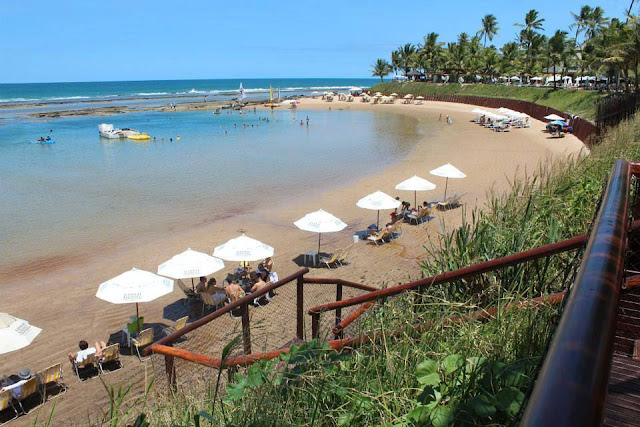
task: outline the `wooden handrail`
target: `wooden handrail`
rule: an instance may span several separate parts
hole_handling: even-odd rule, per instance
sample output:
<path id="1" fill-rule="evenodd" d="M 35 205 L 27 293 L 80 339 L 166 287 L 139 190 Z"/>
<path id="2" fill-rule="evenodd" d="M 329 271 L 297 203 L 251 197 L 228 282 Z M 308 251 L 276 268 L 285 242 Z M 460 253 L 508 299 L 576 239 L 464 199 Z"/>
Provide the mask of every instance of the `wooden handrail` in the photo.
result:
<path id="1" fill-rule="evenodd" d="M 406 291 L 432 285 L 440 284 L 473 276 L 497 269 L 516 265 L 520 263 L 537 259 L 582 247 L 587 241 L 587 235 L 583 235 L 535 248 L 530 250 L 465 267 L 454 271 L 443 273 L 416 281 L 375 291 L 338 302 L 329 303 L 310 308 L 308 313 L 312 315 L 335 309 L 348 307 L 379 299 L 397 295 Z"/>
<path id="2" fill-rule="evenodd" d="M 599 426 L 602 422 L 616 326 L 617 311 L 623 274 L 627 232 L 630 184 L 630 164 L 624 160 L 618 160 L 613 167 L 606 191 L 574 285 L 533 392 L 524 414 L 522 426 Z"/>
<path id="3" fill-rule="evenodd" d="M 253 300 L 262 296 L 273 290 L 278 288 L 303 276 L 309 272 L 309 268 L 304 268 L 284 278 L 264 287 L 258 291 L 245 296 L 234 302 L 225 305 L 221 308 L 189 324 L 177 331 L 161 339 L 144 349 L 143 355 L 148 355 L 150 352 L 155 351 L 154 347 L 161 345 L 170 344 L 187 333 L 197 328 L 218 318 L 227 313 L 240 307 L 245 304 L 247 304 Z"/>
<path id="4" fill-rule="evenodd" d="M 289 352 L 291 347 L 272 351 L 234 357 L 225 360 L 211 356 L 203 355 L 179 348 L 162 345 L 156 345 L 154 352 L 172 357 L 176 357 L 206 366 L 217 368 L 226 368 L 250 365 L 260 360 L 271 360 Z M 514 308 L 519 308 L 526 305 L 549 304 L 559 304 L 564 299 L 565 291 L 541 297 L 500 306 L 495 306 L 485 310 L 478 310 L 468 314 L 452 316 L 445 319 L 443 323 L 452 323 L 469 320 L 481 320 L 494 316 L 500 309 L 504 310 Z M 396 337 L 406 334 L 409 329 L 421 332 L 432 326 L 434 322 L 430 321 L 384 333 L 380 332 L 372 334 L 363 334 L 356 337 L 331 340 L 326 343 L 333 349 L 337 350 L 381 339 L 383 335 Z"/>
<path id="5" fill-rule="evenodd" d="M 304 283 L 317 284 L 340 284 L 344 286 L 361 290 L 368 291 L 376 291 L 380 289 L 372 286 L 371 286 L 345 280 L 337 278 L 314 278 L 304 277 Z"/>
<path id="6" fill-rule="evenodd" d="M 364 313 L 375 304 L 375 301 L 370 301 L 363 304 L 352 312 L 351 314 L 341 321 L 335 325 L 332 332 L 336 335 L 340 334 L 345 328 L 356 320 Z"/>

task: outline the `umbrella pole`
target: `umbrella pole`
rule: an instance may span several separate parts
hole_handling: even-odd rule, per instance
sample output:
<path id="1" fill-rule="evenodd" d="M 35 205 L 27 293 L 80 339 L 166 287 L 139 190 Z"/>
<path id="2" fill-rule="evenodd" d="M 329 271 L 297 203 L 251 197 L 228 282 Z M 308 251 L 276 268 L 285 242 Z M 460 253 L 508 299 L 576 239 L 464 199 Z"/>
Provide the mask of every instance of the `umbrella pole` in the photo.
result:
<path id="1" fill-rule="evenodd" d="M 139 319 L 139 312 L 138 303 L 136 303 L 136 319 Z"/>
<path id="2" fill-rule="evenodd" d="M 444 196 L 445 201 L 446 199 L 446 197 L 448 185 L 448 178 L 446 178 L 445 191 Z"/>
<path id="3" fill-rule="evenodd" d="M 414 190 L 414 208 L 417 209 L 417 191 Z"/>
<path id="4" fill-rule="evenodd" d="M 377 221 L 376 228 L 379 229 L 379 209 L 377 212 Z"/>
<path id="5" fill-rule="evenodd" d="M 320 249 L 321 233 L 318 233 L 318 248 L 316 260 L 316 266 L 317 266 L 319 259 Z"/>
<path id="6" fill-rule="evenodd" d="M 191 278 L 192 286 L 192 290 L 195 292 L 194 284 L 193 277 Z"/>

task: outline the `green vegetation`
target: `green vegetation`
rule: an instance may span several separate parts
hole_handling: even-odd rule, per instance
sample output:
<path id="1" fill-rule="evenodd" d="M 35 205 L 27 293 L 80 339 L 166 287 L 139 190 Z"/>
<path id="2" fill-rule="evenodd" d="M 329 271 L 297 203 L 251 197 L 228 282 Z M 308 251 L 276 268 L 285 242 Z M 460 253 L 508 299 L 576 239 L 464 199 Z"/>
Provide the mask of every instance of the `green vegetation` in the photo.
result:
<path id="1" fill-rule="evenodd" d="M 516 76 L 527 84 L 533 76 L 542 79 L 543 75 L 558 75 L 558 80 L 552 79 L 554 87 L 561 82 L 559 78 L 569 73 L 575 76 L 606 76 L 619 87 L 629 89 L 632 83 L 638 88 L 640 81 L 638 70 L 640 59 L 640 17 L 629 15 L 625 22 L 615 18 L 606 18 L 603 8 L 584 5 L 578 13 L 571 13 L 574 23 L 567 28 L 549 32 L 551 37 L 545 36 L 545 20 L 535 8 L 527 12 L 522 23 L 515 23 L 516 30 L 514 40 L 499 47 L 487 44 L 498 33 L 512 27 L 510 22 L 501 29 L 494 14 L 482 17 L 479 30 L 472 37 L 466 32 L 459 33 L 457 40 L 446 43 L 438 40 L 439 35 L 433 32 L 429 33 L 418 44 L 406 43 L 391 53 L 391 69 L 387 73 L 400 71 L 406 75 L 413 70 L 424 74 L 429 81 L 440 81 L 442 75 L 450 76 L 452 82 L 464 81 L 471 82 L 481 80 L 487 83 L 496 82 L 499 76 L 511 77 Z"/>
<path id="2" fill-rule="evenodd" d="M 573 279 L 579 264 L 580 252 L 574 251 L 496 271 L 475 278 L 428 288 L 423 294 L 408 293 L 391 299 L 368 313 L 360 329 L 380 334 L 376 342 L 359 346 L 348 352 L 335 352 L 319 341 L 312 341 L 275 360 L 259 363 L 238 372 L 230 383 L 220 386 L 220 375 L 209 375 L 210 380 L 164 399 L 159 395 L 145 416 L 152 425 L 419 425 L 507 425 L 516 417 L 558 316 L 559 307 L 550 305 L 527 305 L 515 311 L 508 304 L 566 289 Z M 636 118 L 614 130 L 588 156 L 542 165 L 537 172 L 513 181 L 509 194 L 491 194 L 484 209 L 466 213 L 463 226 L 442 235 L 422 265 L 424 276 L 454 269 L 584 233 L 593 218 L 602 189 L 613 162 L 618 158 L 639 159 L 640 155 L 640 118 Z M 472 319 L 450 322 L 449 317 L 496 305 L 504 307 L 497 315 L 484 320 Z"/>
<path id="3" fill-rule="evenodd" d="M 429 95 L 433 94 L 444 95 L 460 95 L 505 98 L 527 101 L 551 107 L 562 111 L 589 119 L 594 119 L 596 102 L 606 96 L 595 91 L 590 91 L 566 89 L 555 91 L 551 88 L 519 87 L 513 86 L 473 84 L 437 84 L 418 82 L 401 83 L 397 82 L 376 83 L 370 90 L 374 92 L 378 91 L 388 94 L 396 92 L 400 94 Z"/>

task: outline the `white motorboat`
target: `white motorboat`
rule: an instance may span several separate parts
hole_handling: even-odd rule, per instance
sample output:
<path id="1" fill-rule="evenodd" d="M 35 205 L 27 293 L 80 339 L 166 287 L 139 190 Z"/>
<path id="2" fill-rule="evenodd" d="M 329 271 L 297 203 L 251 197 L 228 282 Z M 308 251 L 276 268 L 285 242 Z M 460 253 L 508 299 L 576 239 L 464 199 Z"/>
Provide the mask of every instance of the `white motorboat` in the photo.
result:
<path id="1" fill-rule="evenodd" d="M 138 135 L 141 133 L 139 131 L 127 128 L 122 129 L 114 128 L 113 124 L 103 124 L 98 125 L 99 131 L 99 135 L 104 138 L 113 139 L 128 138 L 126 137 Z"/>

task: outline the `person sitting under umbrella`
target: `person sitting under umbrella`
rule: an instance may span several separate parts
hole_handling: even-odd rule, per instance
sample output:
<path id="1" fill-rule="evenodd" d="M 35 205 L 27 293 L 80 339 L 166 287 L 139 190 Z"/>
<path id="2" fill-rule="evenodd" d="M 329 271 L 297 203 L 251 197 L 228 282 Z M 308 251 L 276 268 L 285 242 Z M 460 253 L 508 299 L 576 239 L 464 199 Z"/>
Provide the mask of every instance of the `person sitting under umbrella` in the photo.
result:
<path id="1" fill-rule="evenodd" d="M 232 302 L 234 302 L 244 297 L 245 296 L 245 292 L 239 284 L 235 281 L 226 286 L 224 289 L 225 292 Z"/>
<path id="2" fill-rule="evenodd" d="M 201 275 L 199 283 L 196 285 L 195 289 L 196 293 L 206 292 L 208 286 L 206 281 L 206 277 Z"/>

